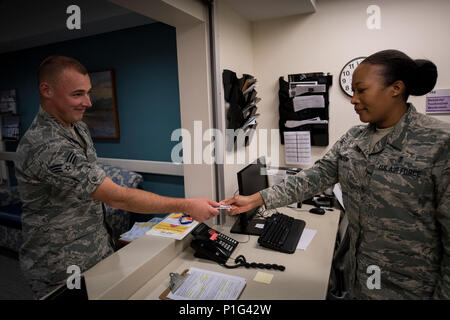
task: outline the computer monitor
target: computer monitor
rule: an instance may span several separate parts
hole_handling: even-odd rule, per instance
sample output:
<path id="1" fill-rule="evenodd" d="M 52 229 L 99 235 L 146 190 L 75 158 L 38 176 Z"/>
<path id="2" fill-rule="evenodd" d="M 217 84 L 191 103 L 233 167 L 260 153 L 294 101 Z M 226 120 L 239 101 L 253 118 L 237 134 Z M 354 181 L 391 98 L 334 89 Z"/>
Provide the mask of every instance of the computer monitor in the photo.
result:
<path id="1" fill-rule="evenodd" d="M 248 196 L 267 188 L 268 188 L 268 177 L 266 171 L 265 158 L 261 157 L 237 173 L 239 192 L 240 195 Z M 260 226 L 263 226 L 265 221 L 262 219 L 253 219 L 259 208 L 255 208 L 247 212 L 242 213 L 238 215 L 238 219 L 231 229 L 232 233 L 255 235 L 261 235 L 263 228 Z"/>

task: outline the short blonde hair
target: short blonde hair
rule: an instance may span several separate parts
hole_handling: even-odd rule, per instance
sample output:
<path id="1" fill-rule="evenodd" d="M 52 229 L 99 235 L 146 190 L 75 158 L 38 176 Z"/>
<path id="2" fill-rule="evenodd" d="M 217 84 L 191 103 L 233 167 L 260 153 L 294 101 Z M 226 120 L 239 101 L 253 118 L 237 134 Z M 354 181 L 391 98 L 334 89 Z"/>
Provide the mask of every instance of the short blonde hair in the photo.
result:
<path id="1" fill-rule="evenodd" d="M 38 85 L 43 82 L 56 79 L 65 69 L 73 69 L 80 73 L 84 75 L 88 74 L 86 69 L 80 62 L 75 59 L 70 57 L 64 56 L 53 55 L 46 58 L 42 62 L 39 67 L 38 74 Z"/>

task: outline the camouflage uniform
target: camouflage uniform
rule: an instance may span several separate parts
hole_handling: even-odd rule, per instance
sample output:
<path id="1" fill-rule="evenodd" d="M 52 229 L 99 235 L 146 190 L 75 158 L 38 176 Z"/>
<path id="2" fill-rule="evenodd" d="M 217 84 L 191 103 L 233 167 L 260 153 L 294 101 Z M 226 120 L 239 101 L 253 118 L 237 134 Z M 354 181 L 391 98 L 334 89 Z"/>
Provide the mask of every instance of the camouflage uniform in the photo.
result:
<path id="1" fill-rule="evenodd" d="M 450 299 L 450 192 L 449 187 L 450 175 L 449 160 L 450 138 L 450 125 L 419 113 L 409 104 L 408 110 L 392 131 L 374 145 L 373 150 L 369 150 L 369 142 L 375 130 L 374 125 L 362 125 L 351 128 L 322 159 L 317 161 L 311 168 L 304 170 L 296 176 L 290 176 L 278 185 L 262 191 L 261 194 L 268 208 L 274 208 L 309 198 L 340 181 L 349 224 L 348 230 L 350 239 L 349 264 L 350 297 L 362 299 L 424 299 L 431 298 Z M 366 270 L 371 264 L 381 268 L 381 289 L 368 289 L 367 280 L 373 273 Z"/>
<path id="2" fill-rule="evenodd" d="M 23 203 L 22 228 L 24 242 L 19 252 L 21 268 L 37 298 L 42 297 L 64 282 L 71 274 L 66 273 L 69 265 L 77 265 L 82 272 L 93 266 L 113 252 L 103 223 L 104 219 L 101 203 L 91 198 L 91 194 L 107 175 L 96 163 L 97 157 L 87 126 L 81 121 L 74 124 L 74 128 L 78 133 L 78 137 L 73 135 L 72 130 L 62 125 L 41 107 L 30 127 L 21 140 L 17 150 L 16 173 L 21 199 Z"/>

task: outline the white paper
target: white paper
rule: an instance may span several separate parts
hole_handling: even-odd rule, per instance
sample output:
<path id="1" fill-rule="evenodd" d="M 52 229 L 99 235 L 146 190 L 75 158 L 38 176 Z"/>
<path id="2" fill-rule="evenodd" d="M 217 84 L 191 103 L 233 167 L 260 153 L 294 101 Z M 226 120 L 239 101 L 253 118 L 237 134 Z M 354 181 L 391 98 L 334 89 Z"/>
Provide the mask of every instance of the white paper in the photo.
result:
<path id="1" fill-rule="evenodd" d="M 289 82 L 290 87 L 291 89 L 296 87 L 298 85 L 317 85 L 318 83 L 318 81 L 301 81 L 297 82 L 291 81 L 293 82 Z"/>
<path id="2" fill-rule="evenodd" d="M 343 200 L 342 191 L 341 187 L 339 183 L 335 184 L 335 185 L 333 189 L 333 192 L 339 203 L 345 211 L 344 201 L 343 203 Z"/>
<path id="3" fill-rule="evenodd" d="M 244 95 L 246 94 L 254 89 L 255 89 L 256 85 L 256 83 L 254 83 L 246 89 L 243 93 Z"/>
<path id="4" fill-rule="evenodd" d="M 260 115 L 258 114 L 257 114 L 253 116 L 249 119 L 248 120 L 243 126 L 243 128 L 245 128 L 251 125 L 254 125 L 256 123 L 256 119 L 258 119 Z"/>
<path id="5" fill-rule="evenodd" d="M 323 108 L 325 107 L 325 103 L 324 98 L 322 95 L 312 95 L 308 96 L 302 96 L 294 97 L 293 99 L 293 103 L 294 111 L 297 112 L 304 109 L 313 108 Z"/>
<path id="6" fill-rule="evenodd" d="M 305 120 L 289 120 L 285 122 L 285 126 L 288 128 L 294 128 L 308 124 L 327 124 L 328 122 L 328 120 L 322 120 L 318 117 L 314 118 Z"/>
<path id="7" fill-rule="evenodd" d="M 294 168 L 287 169 L 275 168 L 269 168 L 271 167 L 267 168 L 266 173 L 268 177 L 269 182 L 269 186 L 272 186 L 280 183 L 286 178 L 290 175 L 295 175 L 299 173 L 301 171 Z"/>
<path id="8" fill-rule="evenodd" d="M 304 229 L 298 244 L 297 247 L 297 249 L 304 250 L 306 250 L 309 245 L 314 237 L 317 231 L 317 230 L 308 229 Z"/>
<path id="9" fill-rule="evenodd" d="M 126 232 L 121 235 L 120 240 L 130 242 L 142 236 L 150 230 L 153 226 L 157 224 L 163 220 L 164 219 L 156 217 L 154 218 L 153 218 L 147 222 L 136 222 L 130 230 Z"/>
<path id="10" fill-rule="evenodd" d="M 267 174 L 269 182 L 269 186 L 272 186 L 281 183 L 286 177 L 286 170 L 280 170 L 268 169 L 267 172 Z"/>
<path id="11" fill-rule="evenodd" d="M 305 85 L 299 84 L 289 90 L 290 97 L 297 96 L 298 96 L 305 93 L 314 93 L 318 92 L 322 93 L 326 92 L 326 85 L 322 84 L 312 85 Z"/>
<path id="12" fill-rule="evenodd" d="M 285 152 L 285 160 L 286 164 L 305 165 L 311 164 L 311 150 L 310 131 L 294 131 L 292 132 L 284 132 Z"/>
<path id="13" fill-rule="evenodd" d="M 246 281 L 244 278 L 205 270 L 192 267 L 188 272 L 186 278 L 182 284 L 174 293 L 170 292 L 167 297 L 174 300 L 237 300 L 240 294 L 245 287 Z"/>

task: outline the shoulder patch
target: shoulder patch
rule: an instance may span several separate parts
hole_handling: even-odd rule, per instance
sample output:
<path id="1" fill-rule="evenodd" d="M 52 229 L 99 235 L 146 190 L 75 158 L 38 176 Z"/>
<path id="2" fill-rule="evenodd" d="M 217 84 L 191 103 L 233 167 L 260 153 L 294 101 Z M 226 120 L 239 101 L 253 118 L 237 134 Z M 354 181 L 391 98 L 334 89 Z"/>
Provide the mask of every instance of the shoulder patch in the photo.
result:
<path id="1" fill-rule="evenodd" d="M 49 167 L 50 171 L 55 174 L 66 173 L 66 174 L 72 172 L 77 162 L 77 157 L 74 152 L 69 152 L 66 158 L 64 163 L 56 164 L 52 166 Z"/>
<path id="2" fill-rule="evenodd" d="M 56 174 L 61 173 L 62 171 L 62 165 L 54 165 L 49 167 L 50 171 Z"/>
<path id="3" fill-rule="evenodd" d="M 76 155 L 72 152 L 70 152 L 66 159 L 66 163 L 70 163 L 74 165 L 76 164 L 77 160 L 77 159 Z"/>

